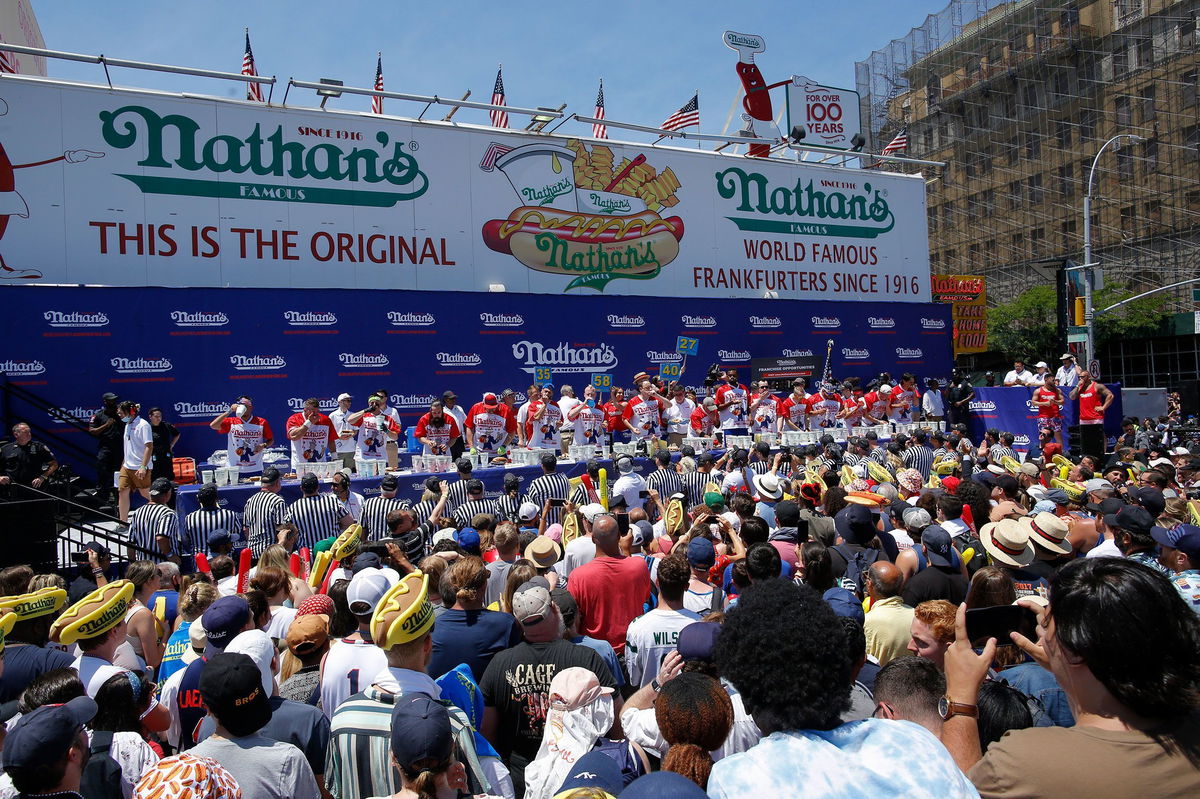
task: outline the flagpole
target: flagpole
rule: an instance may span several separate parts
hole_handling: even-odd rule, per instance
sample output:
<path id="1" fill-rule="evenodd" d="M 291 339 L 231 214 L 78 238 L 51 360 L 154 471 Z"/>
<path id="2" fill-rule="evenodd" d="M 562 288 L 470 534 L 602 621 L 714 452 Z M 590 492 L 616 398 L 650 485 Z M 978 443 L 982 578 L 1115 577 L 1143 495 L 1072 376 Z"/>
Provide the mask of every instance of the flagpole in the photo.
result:
<path id="1" fill-rule="evenodd" d="M 699 114 L 698 110 L 699 104 L 698 97 L 699 93 L 699 89 L 697 87 L 695 94 L 697 106 L 697 127 L 699 130 Z M 699 140 L 697 140 L 697 148 L 698 150 L 702 149 L 702 142 Z M 686 355 L 685 360 L 686 362 Z"/>

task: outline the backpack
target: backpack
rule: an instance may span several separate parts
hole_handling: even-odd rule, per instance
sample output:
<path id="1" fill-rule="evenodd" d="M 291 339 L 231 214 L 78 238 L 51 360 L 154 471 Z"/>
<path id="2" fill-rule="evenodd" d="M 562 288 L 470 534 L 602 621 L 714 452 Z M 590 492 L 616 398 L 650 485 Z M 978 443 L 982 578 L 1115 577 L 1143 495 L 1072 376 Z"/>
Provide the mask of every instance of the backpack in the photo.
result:
<path id="1" fill-rule="evenodd" d="M 89 799 L 124 799 L 121 782 L 122 774 L 120 766 L 110 754 L 114 734 L 110 731 L 93 731 L 90 749 L 90 757 L 83 769 L 80 788 L 80 792 Z"/>
<path id="2" fill-rule="evenodd" d="M 839 586 L 854 593 L 860 600 L 863 596 L 863 581 L 865 573 L 870 565 L 881 559 L 881 554 L 878 550 L 870 549 L 855 551 L 851 550 L 842 543 L 833 547 L 846 561 L 846 568 L 845 573 L 838 582 Z"/>

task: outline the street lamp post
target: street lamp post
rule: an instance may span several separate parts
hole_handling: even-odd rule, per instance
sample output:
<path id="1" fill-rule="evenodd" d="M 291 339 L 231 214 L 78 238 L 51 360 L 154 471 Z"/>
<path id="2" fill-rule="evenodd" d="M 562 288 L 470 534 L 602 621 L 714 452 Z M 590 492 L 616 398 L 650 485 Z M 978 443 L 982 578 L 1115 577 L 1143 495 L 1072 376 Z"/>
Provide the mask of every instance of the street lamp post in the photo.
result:
<path id="1" fill-rule="evenodd" d="M 1094 285 L 1094 266 L 1091 232 L 1091 217 L 1092 191 L 1096 167 L 1102 154 L 1110 146 L 1126 138 L 1132 143 L 1141 143 L 1147 140 L 1143 137 L 1132 134 L 1118 134 L 1107 140 L 1100 148 L 1093 160 L 1088 176 L 1085 196 L 1083 200 L 1084 276 L 1084 320 L 1086 328 L 1085 355 L 1086 368 L 1090 369 L 1095 356 L 1094 319 L 1093 303 Z"/>

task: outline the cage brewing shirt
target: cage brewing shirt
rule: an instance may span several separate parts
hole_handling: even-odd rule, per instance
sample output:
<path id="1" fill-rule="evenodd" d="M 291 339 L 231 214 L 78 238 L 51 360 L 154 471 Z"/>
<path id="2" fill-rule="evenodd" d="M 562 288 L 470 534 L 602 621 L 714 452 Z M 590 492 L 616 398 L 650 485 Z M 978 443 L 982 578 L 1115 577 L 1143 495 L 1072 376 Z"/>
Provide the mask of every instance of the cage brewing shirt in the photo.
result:
<path id="1" fill-rule="evenodd" d="M 256 416 L 246 421 L 236 417 L 227 417 L 222 420 L 219 432 L 227 434 L 228 466 L 239 466 L 241 472 L 261 472 L 263 468 L 263 457 L 261 451 L 255 452 L 266 440 L 272 438 L 270 427 L 265 419 Z"/>
<path id="2" fill-rule="evenodd" d="M 317 423 L 310 425 L 301 438 L 290 440 L 291 450 L 291 457 L 293 468 L 302 463 L 322 462 L 327 460 L 327 451 L 336 445 L 337 438 L 332 421 L 324 414 L 319 414 Z M 290 417 L 285 425 L 290 436 L 291 431 L 303 425 L 307 418 L 301 411 Z"/>

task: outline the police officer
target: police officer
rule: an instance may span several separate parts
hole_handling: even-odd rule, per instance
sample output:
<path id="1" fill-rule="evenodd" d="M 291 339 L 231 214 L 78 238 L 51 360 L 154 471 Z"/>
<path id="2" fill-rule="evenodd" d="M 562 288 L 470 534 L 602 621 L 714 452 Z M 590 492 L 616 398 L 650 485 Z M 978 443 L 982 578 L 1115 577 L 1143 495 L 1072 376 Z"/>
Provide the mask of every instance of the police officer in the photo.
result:
<path id="1" fill-rule="evenodd" d="M 50 477 L 59 467 L 53 454 L 46 445 L 32 439 L 31 430 L 28 424 L 20 422 L 12 427 L 13 440 L 0 447 L 0 485 L 16 483 L 41 489 Z"/>
<path id="2" fill-rule="evenodd" d="M 120 470 L 123 457 L 123 445 L 122 436 L 124 428 L 120 421 L 117 406 L 119 398 L 116 394 L 109 392 L 102 395 L 103 408 L 92 416 L 88 431 L 97 441 L 96 470 L 97 489 L 96 496 L 101 505 L 112 507 L 115 503 L 114 474 Z"/>

